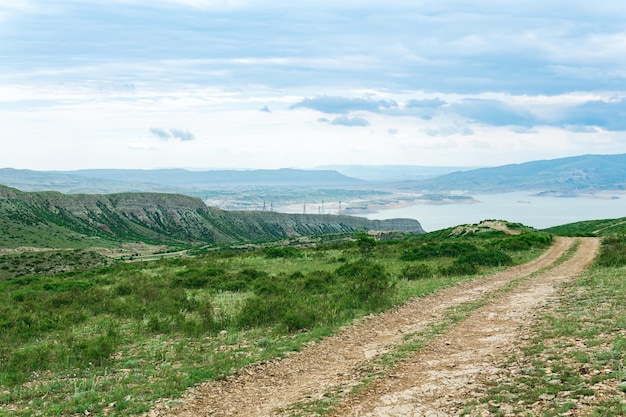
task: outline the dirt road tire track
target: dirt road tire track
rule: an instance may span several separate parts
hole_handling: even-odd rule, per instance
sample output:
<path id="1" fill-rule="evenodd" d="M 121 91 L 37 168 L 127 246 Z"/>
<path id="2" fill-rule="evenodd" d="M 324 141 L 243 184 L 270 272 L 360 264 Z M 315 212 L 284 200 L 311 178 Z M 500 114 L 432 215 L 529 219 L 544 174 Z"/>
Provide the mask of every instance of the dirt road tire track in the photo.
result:
<path id="1" fill-rule="evenodd" d="M 284 359 L 247 367 L 236 375 L 223 381 L 205 383 L 190 391 L 178 406 L 171 409 L 159 407 L 146 414 L 151 417 L 162 416 L 280 416 L 279 410 L 306 399 L 323 398 L 324 393 L 337 387 L 349 388 L 358 384 L 363 378 L 361 369 L 367 362 L 401 343 L 404 335 L 424 329 L 430 324 L 441 320 L 447 309 L 465 302 L 477 300 L 503 287 L 513 280 L 528 276 L 555 263 L 573 244 L 573 239 L 559 238 L 549 250 L 536 260 L 499 273 L 449 288 L 427 297 L 414 300 L 401 307 L 365 320 Z M 476 346 L 464 341 L 467 332 L 459 329 L 476 319 L 476 327 L 486 327 L 481 315 L 489 314 L 491 332 L 504 335 L 514 331 L 509 325 L 515 326 L 529 314 L 527 309 L 514 308 L 511 313 L 506 309 L 519 302 L 510 297 L 522 290 L 531 291 L 518 296 L 532 301 L 528 306 L 547 297 L 557 283 L 579 273 L 592 261 L 599 243 L 593 239 L 585 239 L 574 257 L 569 261 L 533 278 L 513 292 L 498 297 L 469 319 L 458 325 L 444 336 L 448 344 L 425 349 L 416 356 L 432 353 L 434 361 L 438 356 L 441 363 L 432 365 L 448 369 L 445 360 L 450 354 L 450 361 L 458 351 L 472 350 L 480 354 L 479 341 L 484 339 L 488 346 L 492 341 L 479 331 L 473 336 Z M 397 384 L 397 389 L 377 384 L 359 395 L 347 399 L 336 412 L 337 416 L 353 415 L 363 416 L 370 412 L 374 415 L 426 415 L 411 406 L 404 413 L 378 414 L 380 405 L 393 408 L 393 397 L 384 397 L 395 390 L 402 393 L 405 387 Z M 390 377 L 382 379 L 397 383 L 402 382 Z M 510 320 L 510 324 L 495 322 L 501 319 Z M 428 373 L 432 367 L 426 366 L 422 371 Z M 399 375 L 399 370 L 393 370 L 392 375 Z M 489 310 L 501 305 L 501 310 Z M 492 343 L 503 344 L 499 339 Z M 486 361 L 485 370 L 491 366 Z M 430 408 L 437 413 L 435 405 Z M 425 363 L 419 358 L 417 363 Z M 399 366 L 409 366 L 410 362 Z"/>

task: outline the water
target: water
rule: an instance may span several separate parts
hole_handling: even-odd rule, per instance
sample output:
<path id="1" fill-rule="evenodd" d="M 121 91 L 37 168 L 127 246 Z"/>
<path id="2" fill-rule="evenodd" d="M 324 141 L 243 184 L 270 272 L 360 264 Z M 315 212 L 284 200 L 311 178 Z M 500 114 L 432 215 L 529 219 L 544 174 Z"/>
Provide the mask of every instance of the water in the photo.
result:
<path id="1" fill-rule="evenodd" d="M 605 219 L 626 217 L 626 196 L 622 195 L 618 199 L 602 198 L 565 198 L 539 197 L 533 196 L 526 192 L 512 192 L 514 193 L 479 195 L 472 196 L 481 203 L 469 204 L 456 204 L 434 205 L 423 204 L 402 208 L 386 210 L 365 215 L 369 219 L 412 218 L 418 220 L 427 232 L 463 224 L 476 223 L 486 219 L 497 219 L 520 223 L 540 229 L 585 220 Z"/>

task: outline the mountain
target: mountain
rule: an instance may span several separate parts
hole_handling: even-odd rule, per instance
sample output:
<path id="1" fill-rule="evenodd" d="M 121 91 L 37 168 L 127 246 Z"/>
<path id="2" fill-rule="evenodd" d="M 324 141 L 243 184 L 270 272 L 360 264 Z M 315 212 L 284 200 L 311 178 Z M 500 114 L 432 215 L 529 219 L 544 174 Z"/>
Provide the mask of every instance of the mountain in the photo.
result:
<path id="1" fill-rule="evenodd" d="M 333 170 L 307 170 L 289 169 L 267 170 L 220 170 L 192 171 L 181 169 L 135 170 L 121 169 L 99 169 L 68 171 L 37 171 L 6 168 L 0 170 L 0 183 L 26 191 L 58 191 L 71 194 L 82 193 L 90 194 L 140 191 L 186 193 L 191 191 L 230 186 L 335 186 L 358 185 L 363 181 L 343 175 Z"/>
<path id="2" fill-rule="evenodd" d="M 626 190 L 626 154 L 614 155 L 586 155 L 556 159 L 535 161 L 452 173 L 426 180 L 413 182 L 406 182 L 402 188 L 435 191 L 450 190 L 465 190 L 479 192 L 535 191 L 552 192 L 564 195 L 572 195 L 607 190 Z"/>
<path id="3" fill-rule="evenodd" d="M 393 165 L 379 165 L 375 166 L 367 165 L 328 165 L 314 168 L 319 169 L 333 170 L 350 177 L 368 181 L 386 182 L 416 180 L 423 180 L 439 176 L 458 171 L 466 171 L 471 169 L 475 169 L 478 167 L 456 167 L 434 166 Z"/>
<path id="4" fill-rule="evenodd" d="M 183 244 L 249 242 L 297 236 L 347 232 L 362 230 L 393 230 L 424 233 L 418 220 L 402 219 L 378 221 L 353 216 L 284 214 L 258 211 L 232 212 L 206 206 L 201 199 L 177 194 L 150 193 L 88 194 L 64 194 L 57 192 L 24 192 L 10 187 L 0 186 L 0 247 L 9 248 L 20 246 L 47 247 L 73 247 L 98 246 L 102 243 L 112 243 L 135 241 L 156 244 Z"/>

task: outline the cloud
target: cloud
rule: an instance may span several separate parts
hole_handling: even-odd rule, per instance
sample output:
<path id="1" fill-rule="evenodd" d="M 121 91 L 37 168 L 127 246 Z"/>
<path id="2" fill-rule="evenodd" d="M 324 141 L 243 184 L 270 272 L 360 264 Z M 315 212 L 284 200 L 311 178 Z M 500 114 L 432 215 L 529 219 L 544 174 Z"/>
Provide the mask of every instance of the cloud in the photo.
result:
<path id="1" fill-rule="evenodd" d="M 456 135 L 467 136 L 474 135 L 474 130 L 467 126 L 460 126 L 448 125 L 446 126 L 441 126 L 434 128 L 429 128 L 423 129 L 423 132 L 429 136 L 451 136 Z"/>
<path id="2" fill-rule="evenodd" d="M 539 121 L 532 113 L 523 107 L 510 104 L 498 100 L 470 98 L 449 105 L 447 109 L 450 112 L 464 117 L 480 123 L 492 126 L 507 126 L 512 125 L 517 126 L 532 127 L 536 125 Z"/>
<path id="3" fill-rule="evenodd" d="M 353 117 L 341 116 L 336 118 L 329 123 L 332 125 L 337 125 L 353 127 L 365 127 L 370 125 L 369 121 L 363 118 L 357 117 Z"/>
<path id="4" fill-rule="evenodd" d="M 597 127 L 611 131 L 626 131 L 626 99 L 619 99 L 621 100 L 602 101 L 603 100 L 589 101 L 569 109 L 564 119 L 562 120 L 563 126 L 569 126 L 570 131 L 575 126 L 579 126 L 578 130 L 585 127 Z"/>
<path id="5" fill-rule="evenodd" d="M 409 100 L 405 103 L 405 107 L 410 108 L 422 108 L 437 109 L 442 107 L 447 104 L 447 102 L 438 98 L 432 99 L 413 99 Z"/>
<path id="6" fill-rule="evenodd" d="M 320 2 L 296 2 L 257 0 L 70 0 L 52 2 L 41 0 L 0 0 L 0 11 L 17 17 L 16 24 L 3 29 L 0 39 L 0 56 L 13 56 L 13 60 L 2 63 L 1 73 L 34 79 L 50 85 L 65 75 L 65 81 L 112 79 L 122 80 L 135 79 L 140 86 L 161 86 L 163 78 L 172 86 L 193 86 L 214 83 L 225 85 L 262 85 L 275 89 L 305 87 L 293 96 L 338 91 L 337 87 L 361 91 L 379 88 L 389 91 L 423 91 L 474 94 L 489 91 L 499 91 L 517 94 L 555 94 L 571 91 L 605 91 L 624 88 L 626 81 L 623 22 L 626 17 L 626 6 L 579 2 L 574 7 L 567 7 L 565 0 L 556 0 L 549 3 L 529 0 L 522 5 L 506 3 L 506 8 L 494 1 L 474 2 L 445 0 L 417 6 L 405 0 L 384 4 L 379 1 Z M 25 2 L 42 13 L 17 13 Z M 326 108 L 330 113 L 345 114 L 351 110 Z M 67 71 L 77 70 L 81 76 L 72 77 Z M 212 29 L 207 32 L 199 20 Z"/>
<path id="7" fill-rule="evenodd" d="M 195 137 L 192 133 L 187 130 L 174 129 L 170 129 L 170 131 L 173 137 L 182 141 L 191 141 L 195 139 Z"/>
<path id="8" fill-rule="evenodd" d="M 151 127 L 149 132 L 159 139 L 165 141 L 172 140 L 176 139 L 182 141 L 191 141 L 195 139 L 195 137 L 192 133 L 187 130 L 175 129 L 171 129 L 167 130 L 159 128 Z"/>
<path id="9" fill-rule="evenodd" d="M 519 134 L 536 134 L 539 132 L 538 131 L 532 128 L 523 126 L 513 126 L 509 129 L 513 132 Z"/>
<path id="10" fill-rule="evenodd" d="M 319 96 L 314 98 L 306 98 L 290 107 L 291 109 L 306 108 L 330 114 L 347 114 L 353 111 L 367 111 L 376 113 L 380 113 L 384 110 L 398 107 L 397 101 L 389 100 L 374 100 L 367 98 L 355 98 L 332 96 Z"/>
<path id="11" fill-rule="evenodd" d="M 343 126 L 354 127 L 365 127 L 370 125 L 370 122 L 366 119 L 359 117 L 338 116 L 337 118 L 330 120 L 327 118 L 322 117 L 317 120 L 320 123 L 327 123 L 331 125 Z"/>
<path id="12" fill-rule="evenodd" d="M 391 128 L 387 130 L 387 133 L 391 135 L 397 135 L 399 132 L 399 130 L 394 128 Z"/>
<path id="13" fill-rule="evenodd" d="M 564 126 L 565 129 L 571 132 L 578 133 L 598 133 L 599 131 L 598 127 L 592 126 L 572 125 L 570 126 Z"/>
<path id="14" fill-rule="evenodd" d="M 170 132 L 166 130 L 158 128 L 152 127 L 150 129 L 150 133 L 151 133 L 158 138 L 162 140 L 168 140 L 172 138 L 172 136 Z"/>

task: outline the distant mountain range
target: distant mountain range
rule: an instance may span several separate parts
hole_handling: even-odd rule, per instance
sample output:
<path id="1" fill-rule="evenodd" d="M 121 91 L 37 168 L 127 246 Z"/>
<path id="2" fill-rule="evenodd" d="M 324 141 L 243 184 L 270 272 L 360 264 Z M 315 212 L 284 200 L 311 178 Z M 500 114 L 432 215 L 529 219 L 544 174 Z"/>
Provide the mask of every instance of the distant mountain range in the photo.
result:
<path id="1" fill-rule="evenodd" d="M 0 184 L 17 188 L 23 191 L 56 191 L 73 194 L 82 193 L 89 194 L 123 192 L 168 192 L 181 193 L 207 190 L 213 187 L 262 186 L 346 186 L 358 185 L 364 181 L 349 177 L 333 170 L 307 170 L 289 169 L 267 170 L 217 170 L 195 171 L 180 169 L 134 170 L 122 169 L 101 169 L 66 171 L 39 171 L 5 168 L 0 170 Z"/>
<path id="2" fill-rule="evenodd" d="M 423 233 L 420 223 L 413 219 L 373 220 L 350 216 L 302 214 L 286 214 L 258 211 L 226 211 L 206 206 L 201 199 L 177 194 L 150 193 L 90 194 L 67 195 L 56 192 L 24 192 L 5 186 L 0 186 L 0 248 L 14 248 L 20 246 L 66 248 L 78 247 L 110 245 L 122 242 L 143 242 L 153 244 L 179 245 L 212 243 L 251 242 L 300 236 L 371 230 L 391 230 Z"/>
<path id="3" fill-rule="evenodd" d="M 37 191 L 52 190 L 67 193 L 101 194 L 124 192 L 155 192 L 180 193 L 207 198 L 212 190 L 251 188 L 296 189 L 354 189 L 386 192 L 392 189 L 405 189 L 415 191 L 436 191 L 465 190 L 471 192 L 490 192 L 531 191 L 560 193 L 564 195 L 609 190 L 626 190 L 626 154 L 612 155 L 586 155 L 477 169 L 445 167 L 403 166 L 375 166 L 337 165 L 308 170 L 290 169 L 266 170 L 218 170 L 192 171 L 181 169 L 135 170 L 100 169 L 69 171 L 35 171 L 6 168 L 0 170 L 0 183 L 26 191 Z"/>
<path id="4" fill-rule="evenodd" d="M 545 160 L 451 173 L 422 181 L 406 182 L 402 187 L 406 189 L 436 191 L 465 190 L 473 192 L 490 192 L 533 191 L 563 195 L 572 195 L 602 191 L 617 190 L 626 190 L 626 154 L 614 155 L 585 155 L 549 160 Z"/>
<path id="5" fill-rule="evenodd" d="M 318 167 L 316 169 L 334 170 L 344 175 L 366 181 L 383 182 L 405 181 L 409 180 L 418 181 L 436 177 L 450 173 L 460 171 L 467 171 L 472 169 L 476 169 L 479 167 L 459 167 L 437 166 L 388 165 L 379 165 L 375 166 L 365 165 L 330 165 Z"/>

